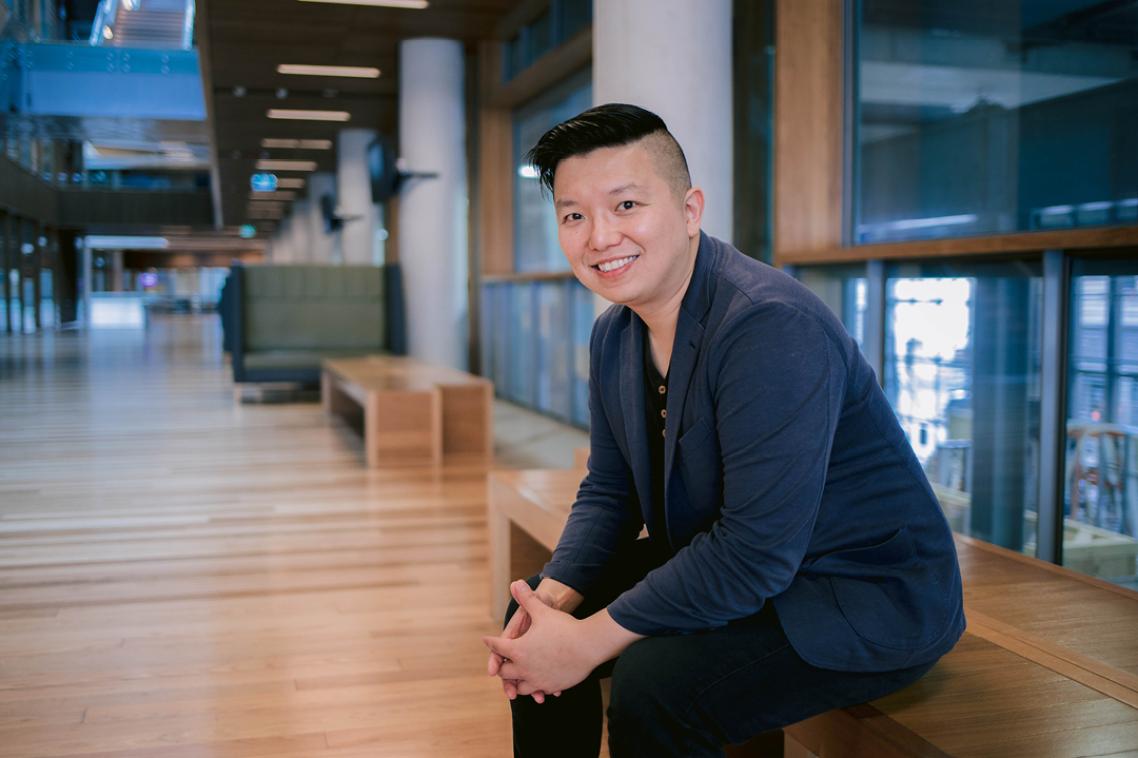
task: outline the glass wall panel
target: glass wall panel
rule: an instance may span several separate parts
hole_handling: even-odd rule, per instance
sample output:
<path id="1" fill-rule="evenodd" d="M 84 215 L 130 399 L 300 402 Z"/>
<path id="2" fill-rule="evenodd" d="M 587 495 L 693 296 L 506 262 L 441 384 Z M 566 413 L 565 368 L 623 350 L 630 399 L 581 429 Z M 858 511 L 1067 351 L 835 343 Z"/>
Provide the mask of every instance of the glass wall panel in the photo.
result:
<path id="1" fill-rule="evenodd" d="M 797 278 L 823 300 L 839 318 L 860 346 L 864 344 L 867 288 L 866 266 L 862 264 L 850 266 L 823 266 L 803 267 L 797 270 Z"/>
<path id="2" fill-rule="evenodd" d="M 1071 287 L 1067 401 L 1068 405 L 1066 460 L 1064 486 L 1064 530 L 1063 563 L 1069 568 L 1138 588 L 1136 561 L 1138 554 L 1138 260 L 1087 260 L 1074 262 Z"/>
<path id="3" fill-rule="evenodd" d="M 1130 223 L 1138 219 L 1138 40 L 1138 17 L 1132 4 L 1091 0 L 944 3 L 937 0 L 859 0 L 857 21 L 856 150 L 855 241 L 862 243 Z"/>
<path id="4" fill-rule="evenodd" d="M 589 356 L 590 339 L 595 318 L 595 297 L 591 291 L 578 283 L 573 288 L 573 367 L 572 390 L 573 397 L 572 422 L 587 429 L 590 422 L 588 402 Z"/>
<path id="5" fill-rule="evenodd" d="M 926 265 L 906 264 L 889 267 L 886 286 L 884 390 L 954 530 L 1015 550 L 1035 555 L 1039 468 L 1040 336 L 1041 275 L 1038 264 Z"/>
<path id="6" fill-rule="evenodd" d="M 513 118 L 514 184 L 515 213 L 514 218 L 515 270 L 520 272 L 568 270 L 569 266 L 560 249 L 557 237 L 557 224 L 551 200 L 543 191 L 532 167 L 524 161 L 524 156 L 545 132 L 560 122 L 577 114 L 591 106 L 592 92 L 590 73 L 586 71 L 573 77 L 555 90 L 516 111 Z"/>
<path id="7" fill-rule="evenodd" d="M 484 375 L 493 382 L 498 396 L 566 422 L 587 428 L 588 343 L 593 319 L 593 295 L 573 278 L 533 282 L 497 282 L 484 285 L 482 334 Z"/>
<path id="8" fill-rule="evenodd" d="M 590 0 L 550 0 L 549 7 L 521 28 L 516 34 L 506 41 L 505 47 L 503 79 L 507 81 L 515 77 L 547 53 L 568 41 L 592 23 L 592 4 Z"/>

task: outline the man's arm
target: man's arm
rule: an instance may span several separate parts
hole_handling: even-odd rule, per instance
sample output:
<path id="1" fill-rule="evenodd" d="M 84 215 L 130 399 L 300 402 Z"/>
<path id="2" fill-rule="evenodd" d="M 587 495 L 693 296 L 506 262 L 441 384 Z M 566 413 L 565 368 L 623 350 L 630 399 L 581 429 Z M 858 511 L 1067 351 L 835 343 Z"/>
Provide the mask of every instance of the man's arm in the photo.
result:
<path id="1" fill-rule="evenodd" d="M 614 437 L 605 409 L 601 386 L 613 387 L 618 381 L 616 361 L 607 361 L 611 375 L 602 376 L 607 339 L 619 339 L 619 330 L 610 336 L 611 312 L 601 316 L 594 326 L 590 342 L 589 406 L 590 410 L 590 451 L 588 471 L 581 484 L 567 522 L 551 560 L 542 571 L 543 578 L 555 580 L 586 596 L 618 549 L 634 541 L 642 525 L 630 468 Z"/>

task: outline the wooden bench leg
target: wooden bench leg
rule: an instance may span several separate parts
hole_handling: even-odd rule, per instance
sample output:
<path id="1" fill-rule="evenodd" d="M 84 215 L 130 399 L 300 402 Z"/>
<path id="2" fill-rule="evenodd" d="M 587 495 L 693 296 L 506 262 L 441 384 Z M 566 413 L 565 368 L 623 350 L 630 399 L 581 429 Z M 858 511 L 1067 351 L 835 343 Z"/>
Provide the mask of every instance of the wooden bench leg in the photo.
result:
<path id="1" fill-rule="evenodd" d="M 492 620 L 500 624 L 504 617 L 508 603 L 509 584 L 516 579 L 525 579 L 540 572 L 551 557 L 552 552 L 497 509 L 490 484 L 487 497 L 490 561 L 490 604 Z"/>
<path id="2" fill-rule="evenodd" d="M 493 387 L 489 383 L 482 385 L 442 386 L 443 422 L 443 454 L 449 460 L 468 461 L 488 464 L 492 460 L 493 450 L 492 425 L 492 409 Z"/>
<path id="3" fill-rule="evenodd" d="M 410 465 L 439 465 L 442 459 L 442 408 L 441 393 L 436 389 L 420 391 L 373 391 L 368 393 L 364 411 L 364 442 L 368 467 Z"/>
<path id="4" fill-rule="evenodd" d="M 333 378 L 327 370 L 321 372 L 321 400 L 323 412 L 327 415 L 331 415 L 333 411 L 333 400 L 332 396 L 333 388 Z"/>
<path id="5" fill-rule="evenodd" d="M 508 586 L 512 578 L 510 571 L 510 522 L 508 518 L 496 510 L 488 497 L 488 518 L 490 561 L 490 600 L 491 618 L 497 624 L 502 623 L 508 602 L 507 598 Z"/>

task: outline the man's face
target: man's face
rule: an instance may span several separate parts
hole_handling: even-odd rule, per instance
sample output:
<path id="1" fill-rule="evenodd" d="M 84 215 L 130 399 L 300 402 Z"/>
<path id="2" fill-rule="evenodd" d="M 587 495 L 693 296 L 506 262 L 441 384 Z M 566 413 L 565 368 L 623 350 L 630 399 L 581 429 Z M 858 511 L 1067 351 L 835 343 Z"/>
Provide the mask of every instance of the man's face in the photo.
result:
<path id="1" fill-rule="evenodd" d="M 696 188 L 679 197 L 662 175 L 651 151 L 643 140 L 627 145 L 601 149 L 562 160 L 557 166 L 553 192 L 559 232 L 559 242 L 577 278 L 589 289 L 612 302 L 627 305 L 639 311 L 668 302 L 686 283 L 699 231 L 702 196 Z"/>

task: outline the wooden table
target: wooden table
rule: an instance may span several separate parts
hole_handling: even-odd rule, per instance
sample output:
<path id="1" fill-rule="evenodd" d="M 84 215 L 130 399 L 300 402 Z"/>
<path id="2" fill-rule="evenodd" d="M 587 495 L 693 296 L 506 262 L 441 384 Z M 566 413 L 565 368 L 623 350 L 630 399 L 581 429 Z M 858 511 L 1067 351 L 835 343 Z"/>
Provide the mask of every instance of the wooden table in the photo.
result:
<path id="1" fill-rule="evenodd" d="M 1138 593 L 960 535 L 956 539 L 963 576 L 968 630 L 961 642 L 916 685 L 871 703 L 820 715 L 785 728 L 787 758 L 831 757 L 954 756 L 1023 756 L 1027 758 L 1138 754 Z M 492 562 L 490 593 L 496 621 L 504 616 L 508 581 L 536 573 L 555 545 L 582 477 L 583 470 L 493 471 L 487 480 Z"/>
<path id="2" fill-rule="evenodd" d="M 492 410 L 493 386 L 488 380 L 453 369 L 435 366 L 399 356 L 369 356 L 361 358 L 324 360 L 322 375 L 322 401 L 327 414 L 352 415 L 362 408 L 364 439 L 367 464 L 372 467 L 475 462 L 489 464 L 493 454 Z"/>

